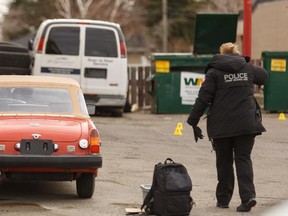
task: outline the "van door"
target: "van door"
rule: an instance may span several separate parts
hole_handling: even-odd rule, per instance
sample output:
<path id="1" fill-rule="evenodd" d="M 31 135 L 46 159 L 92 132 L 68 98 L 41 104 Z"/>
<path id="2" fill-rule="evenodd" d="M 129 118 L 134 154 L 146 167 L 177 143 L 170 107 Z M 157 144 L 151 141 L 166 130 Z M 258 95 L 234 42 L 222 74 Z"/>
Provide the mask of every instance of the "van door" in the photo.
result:
<path id="1" fill-rule="evenodd" d="M 119 36 L 117 32 L 114 28 L 108 26 L 86 25 L 85 28 L 85 38 L 84 53 L 82 61 L 82 65 L 83 75 L 81 83 L 85 94 L 110 95 L 115 95 L 119 97 L 119 95 L 126 96 L 127 86 L 127 58 L 121 58 L 120 47 L 120 43 Z"/>
<path id="2" fill-rule="evenodd" d="M 44 40 L 45 42 L 43 46 L 43 53 L 36 53 L 35 61 L 34 70 L 35 75 L 40 72 L 43 75 L 62 76 L 64 75 L 72 78 L 79 82 L 80 82 L 80 76 L 81 64 L 79 56 L 80 56 L 80 27 L 66 24 L 62 25 L 60 24 L 56 24 L 50 26 L 47 30 Z"/>

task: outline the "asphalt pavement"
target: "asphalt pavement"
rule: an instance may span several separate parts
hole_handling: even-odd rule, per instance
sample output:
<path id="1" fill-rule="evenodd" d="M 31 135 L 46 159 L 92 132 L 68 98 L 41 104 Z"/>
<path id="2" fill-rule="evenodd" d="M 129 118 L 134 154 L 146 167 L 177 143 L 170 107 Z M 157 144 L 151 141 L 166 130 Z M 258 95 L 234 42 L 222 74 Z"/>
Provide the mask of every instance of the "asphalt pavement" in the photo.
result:
<path id="1" fill-rule="evenodd" d="M 257 137 L 252 155 L 255 183 L 257 195 L 257 205 L 248 213 L 242 213 L 236 212 L 236 208 L 240 203 L 238 192 L 237 181 L 235 184 L 235 189 L 233 198 L 228 209 L 222 209 L 216 208 L 215 189 L 217 183 L 215 163 L 215 155 L 206 134 L 206 120 L 201 120 L 199 125 L 204 132 L 205 137 L 197 143 L 195 143 L 190 126 L 186 124 L 187 115 L 179 114 L 152 114 L 143 111 L 141 112 L 125 114 L 123 118 L 111 118 L 95 117 L 95 122 L 102 134 L 103 146 L 104 165 L 103 169 L 100 173 L 99 177 L 103 182 L 106 180 L 115 181 L 114 189 L 118 192 L 116 185 L 127 188 L 120 194 L 121 202 L 124 207 L 139 207 L 142 203 L 142 193 L 140 187 L 141 184 L 149 184 L 152 180 L 152 174 L 154 165 L 159 162 L 163 162 L 167 157 L 171 157 L 174 161 L 179 162 L 185 165 L 192 179 L 193 185 L 193 189 L 191 193 L 195 203 L 190 215 L 207 216 L 227 215 L 231 216 L 236 215 L 249 215 L 258 216 L 270 211 L 272 207 L 280 205 L 284 201 L 288 199 L 288 120 L 279 120 L 279 114 L 275 114 L 263 113 L 263 123 L 268 131 Z M 181 135 L 174 135 L 178 124 L 182 125 Z"/>
<path id="2" fill-rule="evenodd" d="M 206 121 L 202 120 L 198 123 L 204 132 L 204 139 L 196 143 L 193 138 L 192 129 L 186 123 L 187 114 L 152 114 L 148 111 L 139 111 L 134 113 L 125 113 L 123 117 L 119 118 L 104 116 L 97 116 L 93 117 L 95 124 L 100 132 L 102 144 L 103 167 L 99 170 L 99 174 L 96 180 L 94 196 L 90 199 L 77 199 L 75 182 L 23 183 L 5 183 L 0 185 L 0 215 L 11 216 L 17 215 L 26 216 L 42 215 L 53 216 L 96 216 L 116 216 L 126 215 L 125 208 L 139 208 L 143 202 L 141 184 L 151 184 L 154 165 L 159 162 L 163 162 L 168 157 L 186 166 L 193 183 L 191 195 L 195 203 L 191 212 L 191 216 L 237 216 L 241 215 L 258 216 L 281 216 L 274 211 L 281 211 L 283 215 L 287 216 L 288 184 L 288 114 L 286 114 L 287 120 L 279 120 L 279 114 L 273 114 L 263 113 L 263 122 L 267 130 L 262 136 L 257 137 L 252 156 L 257 197 L 257 205 L 248 213 L 242 213 L 236 212 L 236 208 L 240 203 L 236 181 L 234 194 L 228 209 L 220 209 L 216 207 L 215 190 L 217 182 L 215 162 L 215 155 L 205 133 Z M 173 135 L 178 124 L 182 125 L 181 134 Z"/>

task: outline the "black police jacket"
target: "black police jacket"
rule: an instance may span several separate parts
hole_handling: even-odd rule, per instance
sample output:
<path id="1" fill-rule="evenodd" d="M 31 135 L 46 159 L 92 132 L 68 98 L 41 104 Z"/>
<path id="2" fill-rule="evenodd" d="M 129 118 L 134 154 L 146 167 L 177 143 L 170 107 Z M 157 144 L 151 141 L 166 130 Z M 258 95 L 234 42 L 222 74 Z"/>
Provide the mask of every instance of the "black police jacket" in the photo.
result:
<path id="1" fill-rule="evenodd" d="M 262 124 L 262 123 L 257 114 L 257 106 L 254 97 L 254 84 L 262 85 L 268 80 L 267 72 L 262 68 L 255 66 L 248 62 L 246 62 L 244 57 L 239 55 L 222 55 L 218 54 L 212 57 L 211 62 L 207 65 L 205 79 L 201 86 L 198 96 L 187 120 L 187 123 L 192 126 L 197 125 L 206 108 L 209 107 L 207 115 L 207 132 L 210 139 L 229 137 L 247 134 L 260 134 L 265 131 L 266 131 Z"/>

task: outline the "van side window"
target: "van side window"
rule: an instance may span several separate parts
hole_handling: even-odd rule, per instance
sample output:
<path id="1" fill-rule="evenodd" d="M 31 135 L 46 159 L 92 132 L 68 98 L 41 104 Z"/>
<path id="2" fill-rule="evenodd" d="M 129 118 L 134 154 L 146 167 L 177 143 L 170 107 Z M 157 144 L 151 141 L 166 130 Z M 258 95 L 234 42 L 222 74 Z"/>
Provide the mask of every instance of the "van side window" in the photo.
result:
<path id="1" fill-rule="evenodd" d="M 85 51 L 85 56 L 109 57 L 118 57 L 117 50 L 117 45 L 115 33 L 111 30 L 95 28 L 87 28 L 86 30 Z"/>
<path id="2" fill-rule="evenodd" d="M 65 55 L 79 55 L 80 34 L 80 28 L 78 27 L 54 27 L 50 30 L 46 46 L 46 54 Z"/>

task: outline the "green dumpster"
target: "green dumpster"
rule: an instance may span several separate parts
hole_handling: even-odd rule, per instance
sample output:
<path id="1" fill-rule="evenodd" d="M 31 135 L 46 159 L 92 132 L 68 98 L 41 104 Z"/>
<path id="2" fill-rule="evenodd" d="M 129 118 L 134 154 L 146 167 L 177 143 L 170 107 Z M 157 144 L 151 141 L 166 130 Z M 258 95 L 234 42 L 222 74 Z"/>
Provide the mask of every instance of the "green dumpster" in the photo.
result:
<path id="1" fill-rule="evenodd" d="M 229 42 L 235 42 L 237 28 L 238 14 L 203 14 L 201 13 L 196 16 L 194 47 L 193 53 L 153 53 L 151 60 L 152 74 L 148 79 L 151 83 L 151 93 L 152 97 L 151 110 L 152 113 L 160 113 L 171 114 L 169 113 L 185 114 L 189 113 L 197 97 L 202 82 L 203 82 L 205 67 L 215 53 L 219 53 L 219 48 L 222 43 Z"/>
<path id="2" fill-rule="evenodd" d="M 152 55 L 152 70 L 155 71 L 154 78 L 154 82 L 152 82 L 152 92 L 153 92 L 151 105 L 152 113 L 188 113 L 191 109 L 191 104 L 194 104 L 196 98 L 198 94 L 199 89 L 204 77 L 204 69 L 207 64 L 211 59 L 211 56 L 201 56 L 201 58 L 195 56 L 191 54 L 172 54 L 174 53 L 158 54 L 157 53 Z"/>
<path id="3" fill-rule="evenodd" d="M 288 94 L 287 96 L 288 88 L 288 72 L 287 68 L 288 56 L 288 52 L 262 52 L 263 65 L 265 69 L 266 69 L 268 73 L 268 77 L 269 77 L 267 82 L 264 86 L 264 110 L 270 112 L 288 112 Z"/>

